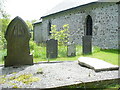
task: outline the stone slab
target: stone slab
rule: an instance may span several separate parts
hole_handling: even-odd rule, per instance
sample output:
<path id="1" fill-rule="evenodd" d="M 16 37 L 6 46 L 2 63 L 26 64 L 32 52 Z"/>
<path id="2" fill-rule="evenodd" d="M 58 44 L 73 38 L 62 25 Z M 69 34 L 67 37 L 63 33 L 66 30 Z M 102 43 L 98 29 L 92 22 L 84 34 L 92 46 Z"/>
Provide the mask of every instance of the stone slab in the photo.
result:
<path id="1" fill-rule="evenodd" d="M 61 61 L 63 62 L 49 63 L 43 63 L 31 65 L 26 65 L 15 67 L 7 67 L 1 66 L 0 69 L 0 76 L 4 75 L 4 78 L 8 78 L 15 76 L 16 77 L 25 74 L 33 74 L 33 77 L 37 77 L 41 79 L 37 82 L 34 82 L 29 84 L 25 84 L 21 82 L 16 82 L 13 80 L 11 80 L 7 79 L 7 82 L 5 83 L 0 85 L 0 89 L 1 90 L 1 88 L 12 88 L 13 89 L 11 84 L 10 86 L 8 82 L 15 83 L 16 83 L 17 87 L 23 86 L 22 87 L 22 89 L 25 88 L 28 90 L 30 90 L 30 88 L 36 88 L 45 89 L 59 87 L 64 86 L 80 84 L 78 85 L 81 86 L 81 84 L 84 84 L 87 89 L 86 84 L 89 83 L 96 83 L 91 86 L 97 85 L 100 84 L 96 82 L 98 82 L 102 83 L 103 86 L 104 81 L 108 80 L 111 81 L 110 83 L 116 83 L 112 80 L 120 80 L 120 75 L 117 74 L 120 72 L 119 70 L 106 71 L 102 72 L 95 72 L 94 70 L 83 67 L 79 65 L 78 66 L 78 61 Z M 38 70 L 38 69 L 42 68 L 43 74 L 37 74 Z M 108 85 L 110 84 L 107 82 L 105 83 Z M 15 71 L 16 73 L 16 74 L 14 73 Z M 1 76 L 0 79 L 1 81 Z"/>
<path id="2" fill-rule="evenodd" d="M 119 68 L 119 66 L 111 64 L 102 60 L 94 58 L 86 57 L 80 57 L 79 59 L 78 57 L 78 62 L 80 65 L 85 66 L 89 68 L 96 70 L 94 71 L 98 71 L 111 70 L 118 70 Z"/>

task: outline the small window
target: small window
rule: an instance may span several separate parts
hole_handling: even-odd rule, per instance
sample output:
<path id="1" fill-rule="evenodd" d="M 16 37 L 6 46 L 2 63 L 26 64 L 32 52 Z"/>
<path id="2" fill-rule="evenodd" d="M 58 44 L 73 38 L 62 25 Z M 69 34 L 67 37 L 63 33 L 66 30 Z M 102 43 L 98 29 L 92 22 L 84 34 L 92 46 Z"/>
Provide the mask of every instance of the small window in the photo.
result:
<path id="1" fill-rule="evenodd" d="M 51 35 L 51 21 L 49 21 L 48 26 L 48 34 Z"/>

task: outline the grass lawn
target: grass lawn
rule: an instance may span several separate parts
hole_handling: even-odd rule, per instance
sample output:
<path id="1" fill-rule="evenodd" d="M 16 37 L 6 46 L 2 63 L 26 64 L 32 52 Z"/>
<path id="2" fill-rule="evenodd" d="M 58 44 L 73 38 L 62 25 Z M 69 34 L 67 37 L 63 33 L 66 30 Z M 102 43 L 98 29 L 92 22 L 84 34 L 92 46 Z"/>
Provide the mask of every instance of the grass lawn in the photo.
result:
<path id="1" fill-rule="evenodd" d="M 81 50 L 81 46 L 78 46 L 76 49 L 76 54 L 78 54 L 74 57 L 68 57 L 66 56 L 67 48 L 68 47 L 60 47 L 58 51 L 59 51 L 58 58 L 54 59 L 49 59 L 49 61 L 73 61 L 78 60 L 79 57 L 84 57 L 82 56 L 87 57 L 91 57 L 100 59 L 113 64 L 116 65 L 118 65 L 118 62 L 120 66 L 120 63 L 118 61 L 118 56 L 120 53 L 118 55 L 118 50 L 111 49 L 101 50 L 97 48 L 93 49 L 93 54 L 85 55 L 80 54 L 82 53 Z M 34 55 L 33 54 L 34 58 L 34 61 L 35 63 L 43 61 L 48 61 L 48 59 L 46 59 L 46 50 L 45 50 L 46 48 L 39 47 L 38 50 L 36 48 Z M 6 50 L 0 50 L 0 64 L 1 64 L 5 63 L 3 61 L 4 56 L 6 56 Z"/>
<path id="2" fill-rule="evenodd" d="M 105 61 L 111 63 L 115 65 L 118 65 L 118 56 L 120 53 L 118 55 L 118 50 L 115 50 L 109 49 L 107 50 L 101 50 L 97 52 L 93 52 L 93 54 L 87 55 L 81 55 L 83 54 L 79 55 L 78 55 L 74 57 L 59 57 L 55 59 L 49 59 L 49 61 L 73 61 L 78 60 L 79 57 L 88 57 L 97 58 Z M 42 61 L 48 61 L 48 59 L 46 59 L 34 58 L 34 62 L 37 62 L 35 63 Z M 119 65 L 120 65 L 120 64 L 119 63 Z"/>
<path id="3" fill-rule="evenodd" d="M 120 54 L 120 52 L 118 55 L 118 50 L 115 50 L 109 49 L 107 50 L 101 50 L 98 52 L 94 53 L 91 55 L 85 55 L 83 56 L 90 57 L 97 58 L 105 61 L 111 63 L 115 65 L 120 65 L 120 62 L 118 62 L 118 57 Z"/>

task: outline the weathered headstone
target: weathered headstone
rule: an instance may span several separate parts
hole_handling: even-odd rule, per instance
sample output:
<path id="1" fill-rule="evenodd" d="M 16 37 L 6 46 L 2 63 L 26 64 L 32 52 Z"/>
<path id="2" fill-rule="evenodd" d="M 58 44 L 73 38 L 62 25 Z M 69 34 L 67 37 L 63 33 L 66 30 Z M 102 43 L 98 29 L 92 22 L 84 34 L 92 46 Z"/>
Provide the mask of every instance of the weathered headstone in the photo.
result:
<path id="1" fill-rule="evenodd" d="M 5 56 L 5 67 L 10 66 L 25 65 L 32 65 L 33 63 L 33 57 L 34 56 L 30 55 L 29 42 L 30 38 L 30 34 L 28 30 L 28 26 L 26 24 L 21 18 L 17 16 L 18 17 L 16 17 L 12 20 L 8 26 L 5 34 L 5 38 L 7 41 L 7 56 Z"/>
<path id="2" fill-rule="evenodd" d="M 51 39 L 49 40 L 47 40 L 46 45 L 47 58 L 57 58 L 58 54 L 58 44 L 57 40 Z"/>
<path id="3" fill-rule="evenodd" d="M 83 48 L 83 54 L 91 54 L 92 52 L 92 36 L 88 35 L 82 37 L 83 45 L 82 44 Z"/>
<path id="4" fill-rule="evenodd" d="M 70 57 L 76 56 L 76 47 L 74 43 L 69 43 L 67 46 L 67 56 Z"/>

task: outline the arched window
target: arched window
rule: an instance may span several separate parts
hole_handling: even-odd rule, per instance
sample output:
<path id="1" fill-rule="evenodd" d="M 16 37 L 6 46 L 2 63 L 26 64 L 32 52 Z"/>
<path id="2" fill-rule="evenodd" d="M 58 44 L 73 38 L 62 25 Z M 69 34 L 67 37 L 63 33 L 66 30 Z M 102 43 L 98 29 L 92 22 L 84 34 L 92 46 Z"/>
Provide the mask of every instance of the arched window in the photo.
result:
<path id="1" fill-rule="evenodd" d="M 88 15 L 86 19 L 86 35 L 92 35 L 92 19 L 90 15 Z"/>

